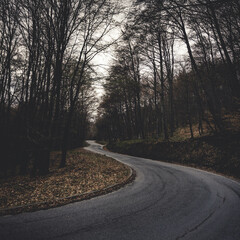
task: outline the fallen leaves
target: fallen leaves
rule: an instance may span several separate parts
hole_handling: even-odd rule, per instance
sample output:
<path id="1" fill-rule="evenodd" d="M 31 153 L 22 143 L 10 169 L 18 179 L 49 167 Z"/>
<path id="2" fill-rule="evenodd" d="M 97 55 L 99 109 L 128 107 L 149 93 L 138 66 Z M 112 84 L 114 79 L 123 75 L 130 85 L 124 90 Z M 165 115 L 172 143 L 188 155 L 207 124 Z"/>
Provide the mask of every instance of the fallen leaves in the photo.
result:
<path id="1" fill-rule="evenodd" d="M 77 149 L 68 153 L 66 168 L 58 169 L 60 159 L 60 155 L 57 151 L 51 154 L 51 161 L 50 174 L 41 177 L 31 178 L 27 176 L 19 176 L 0 180 L 0 211 L 2 209 L 11 208 L 24 205 L 31 205 L 49 202 L 51 206 L 54 206 L 56 201 L 78 195 L 95 191 L 99 191 L 113 185 L 122 183 L 122 182 L 126 181 L 130 173 L 130 169 L 126 166 L 108 157 L 96 154 L 81 149 Z"/>

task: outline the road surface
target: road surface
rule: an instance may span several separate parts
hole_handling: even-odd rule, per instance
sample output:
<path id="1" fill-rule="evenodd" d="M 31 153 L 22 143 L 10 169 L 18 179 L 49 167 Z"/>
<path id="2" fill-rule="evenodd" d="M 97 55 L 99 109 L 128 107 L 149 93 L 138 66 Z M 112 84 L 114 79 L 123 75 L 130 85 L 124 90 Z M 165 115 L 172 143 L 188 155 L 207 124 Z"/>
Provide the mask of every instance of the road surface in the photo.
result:
<path id="1" fill-rule="evenodd" d="M 52 209 L 29 213 L 20 214 L 15 216 L 8 216 L 0 217 L 0 240 L 23 239 L 38 239 L 45 240 L 49 239 L 94 240 L 122 240 L 126 239 L 133 240 L 176 240 L 180 239 L 203 240 L 240 240 L 240 184 L 224 177 L 191 168 L 138 158 L 104 151 L 99 145 L 91 141 L 88 150 L 107 155 L 127 164 L 136 170 L 137 176 L 135 181 L 115 192 L 88 200 Z"/>

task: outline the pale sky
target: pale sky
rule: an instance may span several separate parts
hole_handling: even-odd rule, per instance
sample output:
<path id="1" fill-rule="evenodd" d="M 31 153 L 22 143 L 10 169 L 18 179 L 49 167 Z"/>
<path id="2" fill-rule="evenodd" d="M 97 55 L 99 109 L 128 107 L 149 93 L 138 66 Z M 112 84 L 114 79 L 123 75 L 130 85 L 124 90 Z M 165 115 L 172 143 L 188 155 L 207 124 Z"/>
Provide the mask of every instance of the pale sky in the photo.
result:
<path id="1" fill-rule="evenodd" d="M 102 81 L 99 81 L 95 82 L 95 89 L 98 97 L 100 98 L 103 94 L 104 93 L 102 83 L 101 83 L 108 75 L 108 71 L 111 65 L 114 58 L 114 46 L 111 46 L 103 52 L 96 55 L 92 61 L 92 63 L 97 73 L 97 78 L 102 78 Z M 132 2 L 131 0 L 125 1 L 127 0 L 120 0 L 122 1 L 117 1 L 126 9 L 124 11 L 114 17 L 114 20 L 118 22 L 121 25 L 116 27 L 112 30 L 105 36 L 106 42 L 114 42 L 118 40 L 121 34 L 121 28 L 124 24 L 126 22 L 126 18 L 131 8 Z"/>
<path id="2" fill-rule="evenodd" d="M 104 93 L 102 83 L 108 74 L 109 67 L 110 67 L 115 56 L 114 55 L 114 46 L 111 46 L 103 52 L 96 55 L 92 62 L 97 73 L 97 78 L 99 78 L 103 80 L 101 81 L 96 81 L 95 84 L 95 88 L 97 96 L 97 97 L 101 98 L 101 97 Z M 132 1 L 127 1 L 122 0 L 121 3 L 125 8 L 125 12 L 124 10 L 121 14 L 118 14 L 115 18 L 115 20 L 123 24 L 115 28 L 109 32 L 105 38 L 107 42 L 115 41 L 120 37 L 121 33 L 121 27 L 125 24 L 127 15 L 131 9 Z M 179 41 L 180 42 L 175 42 L 175 58 L 176 64 L 182 61 L 183 63 L 186 58 L 186 49 L 185 44 Z"/>

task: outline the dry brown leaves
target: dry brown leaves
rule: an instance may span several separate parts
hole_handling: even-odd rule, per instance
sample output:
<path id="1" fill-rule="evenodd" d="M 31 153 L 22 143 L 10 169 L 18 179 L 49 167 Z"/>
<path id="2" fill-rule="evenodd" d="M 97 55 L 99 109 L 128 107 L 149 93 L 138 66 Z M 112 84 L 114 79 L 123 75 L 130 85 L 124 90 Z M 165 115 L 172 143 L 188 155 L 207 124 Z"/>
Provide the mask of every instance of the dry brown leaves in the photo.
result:
<path id="1" fill-rule="evenodd" d="M 51 164 L 50 173 L 46 176 L 32 178 L 25 176 L 19 176 L 4 180 L 0 180 L 0 209 L 9 208 L 25 205 L 34 204 L 42 202 L 53 202 L 58 199 L 85 193 L 101 190 L 107 187 L 126 181 L 130 173 L 130 169 L 124 165 L 108 157 L 96 154 L 81 149 L 77 149 L 68 153 L 66 168 L 58 169 L 60 158 L 60 153 L 55 152 L 51 154 Z"/>

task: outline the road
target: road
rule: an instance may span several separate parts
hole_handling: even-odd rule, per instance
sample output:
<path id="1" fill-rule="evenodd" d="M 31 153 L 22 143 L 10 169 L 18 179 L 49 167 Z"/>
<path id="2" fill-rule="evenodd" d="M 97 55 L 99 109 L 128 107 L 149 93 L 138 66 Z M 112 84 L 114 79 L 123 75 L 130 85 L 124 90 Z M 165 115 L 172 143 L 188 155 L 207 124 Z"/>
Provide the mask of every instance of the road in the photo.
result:
<path id="1" fill-rule="evenodd" d="M 121 189 L 110 194 L 52 209 L 10 216 L 0 217 L 0 240 L 23 239 L 38 239 L 45 240 L 49 239 L 94 240 L 122 240 L 126 239 L 133 240 L 176 240 L 180 239 L 203 240 L 240 240 L 240 184 L 227 178 L 191 168 L 119 154 L 104 151 L 100 145 L 90 141 L 90 146 L 86 149 L 99 153 L 107 155 L 127 164 L 136 170 L 137 175 L 136 180 Z"/>

